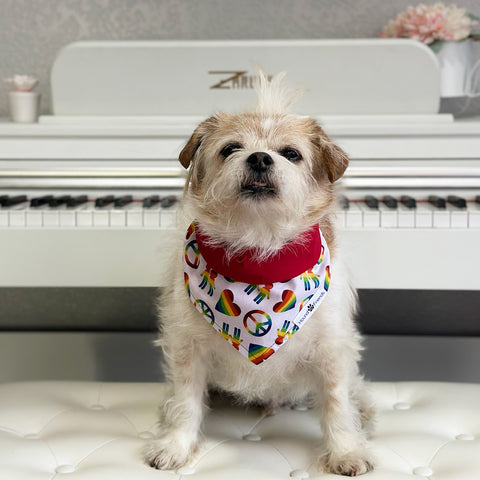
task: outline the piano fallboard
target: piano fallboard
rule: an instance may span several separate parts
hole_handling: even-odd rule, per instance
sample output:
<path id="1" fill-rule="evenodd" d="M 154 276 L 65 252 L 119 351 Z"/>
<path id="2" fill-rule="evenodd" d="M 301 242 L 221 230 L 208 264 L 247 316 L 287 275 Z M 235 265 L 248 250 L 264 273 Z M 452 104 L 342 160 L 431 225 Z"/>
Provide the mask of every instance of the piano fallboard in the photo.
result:
<path id="1" fill-rule="evenodd" d="M 143 287 L 166 286 L 165 266 L 173 254 L 170 246 L 174 231 L 169 229 L 150 228 L 70 229 L 28 229 L 11 228 L 0 231 L 0 287 L 123 287 L 132 286 Z M 357 288 L 376 289 L 480 290 L 480 280 L 478 274 L 478 246 L 480 242 L 480 229 L 401 229 L 345 229 L 341 233 L 343 247 L 352 275 L 353 283 Z"/>

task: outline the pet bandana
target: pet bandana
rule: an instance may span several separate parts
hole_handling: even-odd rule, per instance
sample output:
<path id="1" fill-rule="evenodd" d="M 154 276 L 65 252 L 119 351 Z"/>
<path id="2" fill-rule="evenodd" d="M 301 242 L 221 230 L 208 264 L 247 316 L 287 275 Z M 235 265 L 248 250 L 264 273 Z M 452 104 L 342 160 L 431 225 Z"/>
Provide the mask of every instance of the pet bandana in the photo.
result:
<path id="1" fill-rule="evenodd" d="M 184 281 L 190 300 L 206 321 L 240 353 L 256 365 L 267 359 L 303 326 L 323 300 L 330 284 L 330 258 L 328 246 L 318 226 L 314 226 L 288 245 L 281 249 L 279 253 L 265 261 L 258 262 L 251 251 L 229 259 L 222 245 L 210 245 L 195 222 L 187 229 L 184 258 Z"/>

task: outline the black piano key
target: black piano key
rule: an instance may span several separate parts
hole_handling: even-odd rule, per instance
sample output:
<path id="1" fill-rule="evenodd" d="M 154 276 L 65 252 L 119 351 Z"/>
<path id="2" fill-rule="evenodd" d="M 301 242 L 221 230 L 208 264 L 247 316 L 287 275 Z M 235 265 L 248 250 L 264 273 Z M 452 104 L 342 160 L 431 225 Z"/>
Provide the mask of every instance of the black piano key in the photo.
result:
<path id="1" fill-rule="evenodd" d="M 160 201 L 160 197 L 157 195 L 151 195 L 151 196 L 144 198 L 142 204 L 144 208 L 149 208 L 159 203 Z"/>
<path id="2" fill-rule="evenodd" d="M 367 195 L 364 200 L 365 204 L 371 209 L 378 209 L 378 199 L 375 197 L 371 195 Z"/>
<path id="3" fill-rule="evenodd" d="M 69 198 L 66 203 L 68 208 L 76 207 L 83 204 L 88 202 L 88 196 L 86 195 L 80 195 L 78 196 Z"/>
<path id="4" fill-rule="evenodd" d="M 400 199 L 400 201 L 402 204 L 403 205 L 409 209 L 413 209 L 416 208 L 416 202 L 415 198 L 412 197 L 407 195 L 402 195 Z"/>
<path id="5" fill-rule="evenodd" d="M 21 195 L 17 196 L 9 197 L 3 201 L 2 202 L 2 206 L 5 207 L 9 207 L 17 205 L 22 203 L 27 202 L 27 196 L 25 195 Z"/>
<path id="6" fill-rule="evenodd" d="M 114 206 L 118 208 L 124 207 L 125 206 L 133 202 L 133 198 L 132 195 L 123 195 L 125 196 L 117 197 L 115 198 L 114 202 Z"/>
<path id="7" fill-rule="evenodd" d="M 466 208 L 466 201 L 464 198 L 454 195 L 449 195 L 447 198 L 447 202 L 452 205 L 456 207 L 461 209 Z"/>
<path id="8" fill-rule="evenodd" d="M 432 205 L 439 209 L 445 209 L 446 207 L 446 202 L 444 198 L 434 195 L 430 195 L 428 198 L 428 202 Z"/>
<path id="9" fill-rule="evenodd" d="M 480 195 L 476 195 L 475 199 L 475 203 L 480 204 Z"/>
<path id="10" fill-rule="evenodd" d="M 95 200 L 95 207 L 104 207 L 114 202 L 115 198 L 113 195 L 105 195 L 107 196 L 99 197 Z"/>
<path id="11" fill-rule="evenodd" d="M 3 206 L 4 202 L 6 202 L 8 200 L 9 196 L 7 195 L 1 195 L 0 198 L 0 206 Z"/>
<path id="12" fill-rule="evenodd" d="M 172 206 L 177 200 L 177 199 L 174 195 L 170 195 L 166 197 L 164 197 L 161 201 L 161 207 L 164 208 L 168 208 Z"/>
<path id="13" fill-rule="evenodd" d="M 39 197 L 35 197 L 30 200 L 30 206 L 32 207 L 36 207 L 48 204 L 54 197 L 52 196 L 54 195 L 46 195 Z"/>
<path id="14" fill-rule="evenodd" d="M 66 204 L 71 197 L 70 195 L 63 195 L 61 196 L 53 197 L 48 203 L 49 206 L 52 207 L 57 207 Z"/>
<path id="15" fill-rule="evenodd" d="M 348 198 L 347 197 L 342 195 L 340 198 L 340 205 L 343 210 L 348 210 L 349 208 L 350 203 Z"/>
<path id="16" fill-rule="evenodd" d="M 392 209 L 396 209 L 398 204 L 396 199 L 392 196 L 388 195 L 384 195 L 386 196 L 383 196 L 382 201 L 388 208 Z"/>

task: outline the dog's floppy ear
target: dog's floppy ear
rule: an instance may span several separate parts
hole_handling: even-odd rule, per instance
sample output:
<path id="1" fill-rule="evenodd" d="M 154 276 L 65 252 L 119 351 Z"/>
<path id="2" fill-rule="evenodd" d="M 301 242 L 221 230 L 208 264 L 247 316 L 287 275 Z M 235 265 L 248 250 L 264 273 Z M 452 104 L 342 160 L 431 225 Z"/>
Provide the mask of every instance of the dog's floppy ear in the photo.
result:
<path id="1" fill-rule="evenodd" d="M 187 169 L 193 161 L 196 153 L 201 145 L 203 139 L 206 134 L 213 129 L 218 125 L 218 117 L 215 115 L 208 118 L 201 123 L 197 126 L 189 140 L 182 150 L 179 155 L 179 160 L 182 166 Z"/>
<path id="2" fill-rule="evenodd" d="M 196 152 L 201 144 L 201 136 L 197 133 L 196 129 L 192 135 L 187 143 L 182 150 L 179 155 L 179 160 L 182 166 L 186 169 L 189 167 L 192 162 Z"/>
<path id="3" fill-rule="evenodd" d="M 326 171 L 329 181 L 332 183 L 342 177 L 349 163 L 348 155 L 337 145 L 332 141 L 319 125 L 315 123 L 314 131 L 315 130 L 313 143 L 315 148 L 316 153 L 314 161 L 314 175 L 319 181 Z"/>
<path id="4" fill-rule="evenodd" d="M 342 177 L 349 163 L 349 159 L 346 153 L 339 147 L 335 144 L 330 141 L 328 143 L 324 143 L 322 148 L 323 152 L 323 159 L 325 166 L 327 170 L 329 181 L 332 183 Z"/>

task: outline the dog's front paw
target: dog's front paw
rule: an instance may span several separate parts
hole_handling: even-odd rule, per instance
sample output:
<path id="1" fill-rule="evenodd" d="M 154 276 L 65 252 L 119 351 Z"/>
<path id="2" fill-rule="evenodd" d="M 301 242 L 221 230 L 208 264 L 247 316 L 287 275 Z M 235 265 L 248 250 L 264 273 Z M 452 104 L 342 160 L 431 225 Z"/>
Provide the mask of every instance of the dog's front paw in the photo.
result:
<path id="1" fill-rule="evenodd" d="M 176 470 L 188 464 L 192 459 L 197 449 L 196 443 L 192 443 L 178 435 L 176 436 L 167 436 L 151 441 L 144 450 L 144 456 L 145 462 L 154 468 L 161 470 Z"/>
<path id="2" fill-rule="evenodd" d="M 327 472 L 347 476 L 355 476 L 364 474 L 374 469 L 374 462 L 370 454 L 366 450 L 363 449 L 341 454 L 334 452 L 328 452 L 320 458 L 320 462 L 319 469 L 322 469 Z"/>

